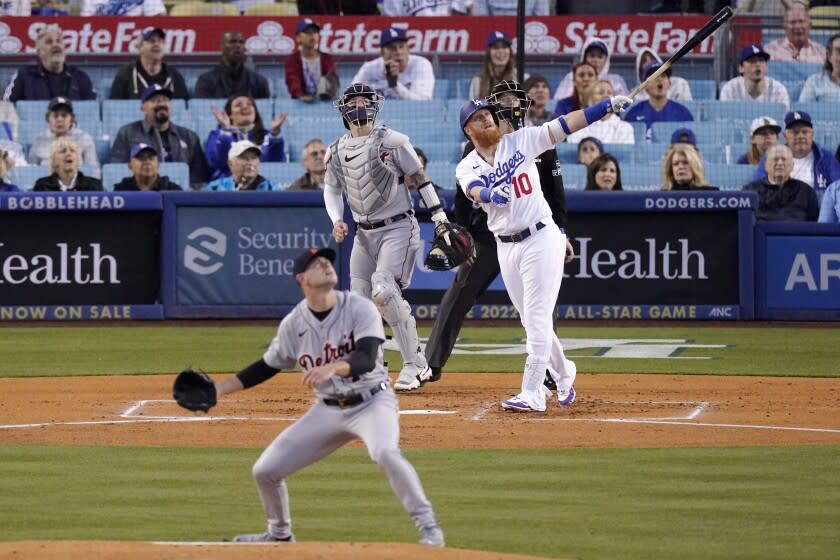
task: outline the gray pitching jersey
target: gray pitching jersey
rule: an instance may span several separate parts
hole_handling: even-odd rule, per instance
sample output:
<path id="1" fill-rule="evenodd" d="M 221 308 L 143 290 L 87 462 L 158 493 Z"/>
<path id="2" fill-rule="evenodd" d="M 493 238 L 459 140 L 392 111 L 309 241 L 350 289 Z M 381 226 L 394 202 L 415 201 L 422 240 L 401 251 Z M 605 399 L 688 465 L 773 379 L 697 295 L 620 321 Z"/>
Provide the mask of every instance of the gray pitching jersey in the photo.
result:
<path id="1" fill-rule="evenodd" d="M 371 300 L 346 291 L 336 291 L 337 302 L 327 317 L 320 322 L 310 310 L 304 298 L 280 323 L 277 333 L 263 357 L 266 364 L 279 369 L 292 369 L 296 365 L 303 371 L 344 358 L 355 350 L 355 341 L 367 337 L 373 337 L 385 340 L 381 316 Z M 349 377 L 334 376 L 315 388 L 315 395 L 320 398 L 333 398 L 368 389 L 384 381 L 389 381 L 383 358 L 383 349 L 380 345 L 374 369 L 364 374 L 356 382 Z"/>
<path id="2" fill-rule="evenodd" d="M 406 135 L 384 127 L 375 127 L 369 135 L 355 138 L 348 133 L 340 137 L 330 145 L 326 155 L 327 167 L 325 183 L 344 192 L 355 222 L 376 222 L 411 210 L 413 206 L 409 191 L 401 181 L 403 175 L 415 173 L 422 166 Z"/>

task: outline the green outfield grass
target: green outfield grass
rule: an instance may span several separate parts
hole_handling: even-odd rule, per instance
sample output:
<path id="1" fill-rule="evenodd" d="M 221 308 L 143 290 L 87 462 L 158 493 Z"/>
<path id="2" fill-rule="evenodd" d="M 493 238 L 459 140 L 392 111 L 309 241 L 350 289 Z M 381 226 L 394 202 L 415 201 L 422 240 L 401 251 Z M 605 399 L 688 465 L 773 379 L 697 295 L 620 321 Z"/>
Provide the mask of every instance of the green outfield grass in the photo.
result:
<path id="1" fill-rule="evenodd" d="M 807 558 L 811 560 L 836 558 L 840 536 L 840 480 L 836 475 L 840 447 L 797 446 L 720 449 L 573 449 L 551 450 L 407 450 L 445 527 L 448 546 L 555 557 L 597 559 Z M 249 470 L 260 449 L 223 449 L 0 445 L 1 540 L 40 539 L 169 540 L 222 540 L 240 532 L 262 531 L 265 522 Z M 417 534 L 381 473 L 362 449 L 344 450 L 288 478 L 297 540 L 415 542 Z"/>
<path id="2" fill-rule="evenodd" d="M 4 358 L 0 364 L 0 376 L 89 375 L 145 373 L 170 373 L 191 365 L 213 372 L 237 371 L 260 356 L 274 335 L 276 328 L 248 326 L 203 327 L 144 326 L 132 328 L 86 327 L 38 328 L 3 328 L 0 346 Z M 820 376 L 840 377 L 840 363 L 837 359 L 838 333 L 834 328 L 698 327 L 651 327 L 629 328 L 578 327 L 558 329 L 560 339 L 677 339 L 699 344 L 726 345 L 722 348 L 689 349 L 679 355 L 708 357 L 713 359 L 691 360 L 611 359 L 596 357 L 600 349 L 597 345 L 568 351 L 578 361 L 578 371 L 585 372 L 711 374 Z M 466 356 L 455 354 L 447 365 L 448 371 L 489 372 L 521 371 L 524 355 Z M 520 328 L 465 328 L 460 340 L 465 343 L 521 343 L 525 332 Z M 400 364 L 398 353 L 388 351 L 386 357 L 392 364 Z M 428 329 L 421 329 L 421 336 L 428 335 Z"/>

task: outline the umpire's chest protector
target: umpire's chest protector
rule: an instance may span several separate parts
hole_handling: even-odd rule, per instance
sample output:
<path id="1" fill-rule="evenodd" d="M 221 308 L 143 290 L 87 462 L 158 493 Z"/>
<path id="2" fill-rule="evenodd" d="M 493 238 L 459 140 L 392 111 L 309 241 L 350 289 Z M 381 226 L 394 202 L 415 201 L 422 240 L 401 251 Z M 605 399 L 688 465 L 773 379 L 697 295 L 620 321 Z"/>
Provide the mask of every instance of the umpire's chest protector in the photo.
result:
<path id="1" fill-rule="evenodd" d="M 331 173 L 345 194 L 349 205 L 356 218 L 369 220 L 382 219 L 410 209 L 410 199 L 407 189 L 398 187 L 397 177 L 402 174 L 394 154 L 401 144 L 399 140 L 408 138 L 401 134 L 383 127 L 375 127 L 368 136 L 354 138 L 347 134 L 336 140 L 330 147 L 332 155 L 329 161 Z"/>

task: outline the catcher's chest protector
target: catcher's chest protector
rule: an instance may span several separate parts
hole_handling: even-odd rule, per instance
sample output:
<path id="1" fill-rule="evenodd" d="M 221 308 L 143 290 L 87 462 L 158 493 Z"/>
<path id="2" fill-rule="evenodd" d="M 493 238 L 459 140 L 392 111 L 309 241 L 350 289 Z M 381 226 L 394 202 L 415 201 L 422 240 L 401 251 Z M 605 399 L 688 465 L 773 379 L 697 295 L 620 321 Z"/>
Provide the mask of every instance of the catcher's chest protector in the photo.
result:
<path id="1" fill-rule="evenodd" d="M 383 163 L 380 154 L 385 151 L 382 145 L 388 129 L 376 126 L 360 143 L 361 138 L 352 139 L 346 134 L 331 144 L 331 150 L 334 155 L 330 160 L 332 174 L 346 195 L 349 205 L 355 216 L 368 216 L 387 205 L 404 205 L 405 193 L 400 193 L 396 186 L 396 173 Z M 405 211 L 401 207 L 398 211 Z"/>

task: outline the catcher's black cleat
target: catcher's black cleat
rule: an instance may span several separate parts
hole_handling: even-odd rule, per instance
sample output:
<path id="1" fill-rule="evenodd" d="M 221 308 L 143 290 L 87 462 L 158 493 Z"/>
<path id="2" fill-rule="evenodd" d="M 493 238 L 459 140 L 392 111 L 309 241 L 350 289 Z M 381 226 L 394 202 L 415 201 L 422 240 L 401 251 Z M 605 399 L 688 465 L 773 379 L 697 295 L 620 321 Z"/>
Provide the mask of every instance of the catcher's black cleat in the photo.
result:
<path id="1" fill-rule="evenodd" d="M 556 391 L 557 389 L 556 383 L 555 383 L 548 370 L 546 370 L 546 376 L 543 384 L 550 390 L 552 391 Z"/>

